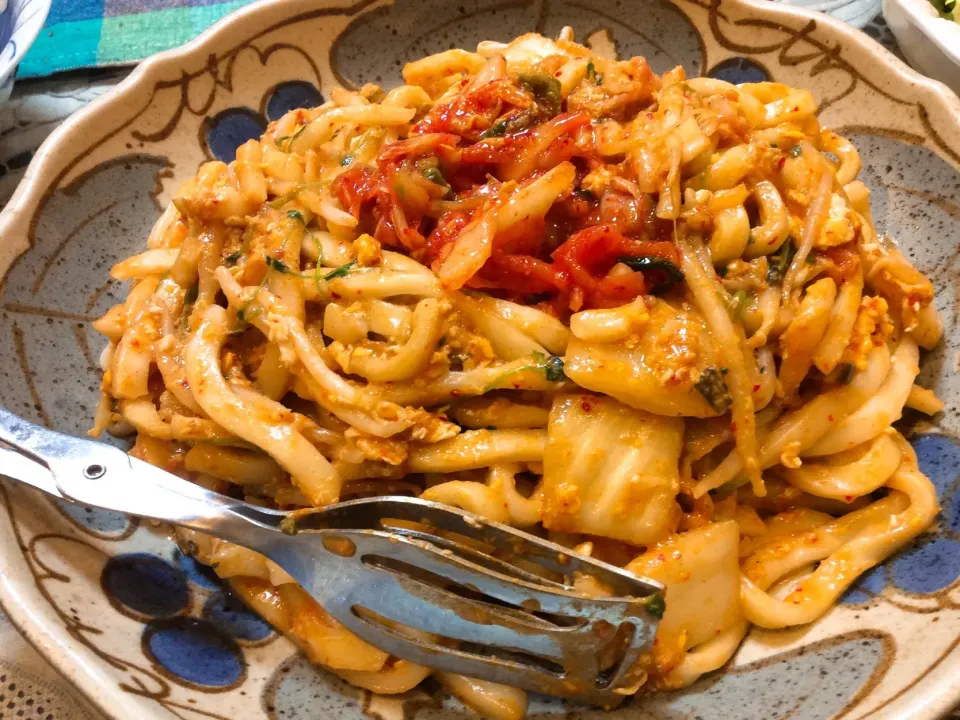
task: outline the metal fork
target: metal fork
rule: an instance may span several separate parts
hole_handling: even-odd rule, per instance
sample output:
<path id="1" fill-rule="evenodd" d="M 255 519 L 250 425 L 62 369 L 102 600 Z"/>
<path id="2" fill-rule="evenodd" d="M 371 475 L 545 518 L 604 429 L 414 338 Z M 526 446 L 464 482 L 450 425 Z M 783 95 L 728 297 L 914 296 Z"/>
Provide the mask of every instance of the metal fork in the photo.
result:
<path id="1" fill-rule="evenodd" d="M 643 657 L 650 653 L 663 606 L 662 585 L 529 534 L 455 508 L 407 497 L 382 497 L 343 502 L 322 509 L 287 513 L 255 506 L 207 490 L 105 444 L 61 434 L 30 423 L 0 408 L 0 456 L 0 474 L 30 485 L 57 498 L 162 521 L 201 531 L 260 552 L 288 572 L 329 614 L 361 638 L 399 658 L 451 672 L 605 706 L 615 705 L 643 680 Z M 576 592 L 572 583 L 577 574 L 592 576 L 613 590 L 615 597 L 588 597 Z"/>

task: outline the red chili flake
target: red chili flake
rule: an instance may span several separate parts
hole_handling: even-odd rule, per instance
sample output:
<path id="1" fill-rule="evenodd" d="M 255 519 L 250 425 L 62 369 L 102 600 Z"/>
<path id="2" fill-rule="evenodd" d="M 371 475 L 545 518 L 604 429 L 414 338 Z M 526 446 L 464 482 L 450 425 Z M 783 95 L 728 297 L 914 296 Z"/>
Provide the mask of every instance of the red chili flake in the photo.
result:
<path id="1" fill-rule="evenodd" d="M 854 498 L 854 496 L 850 495 L 845 495 L 844 497 L 845 501 L 849 503 L 850 501 L 851 503 Z"/>
<path id="2" fill-rule="evenodd" d="M 560 77 L 562 75 L 562 71 L 558 71 L 555 73 L 555 77 Z"/>
<path id="3" fill-rule="evenodd" d="M 778 162 L 778 170 L 781 170 L 784 166 L 786 161 L 786 157 L 785 156 L 781 156 Z"/>
<path id="4" fill-rule="evenodd" d="M 582 409 L 586 412 L 591 412 L 592 410 L 592 403 L 586 400 L 582 400 L 581 405 Z"/>
<path id="5" fill-rule="evenodd" d="M 453 389 L 450 393 L 451 397 L 459 397 L 461 393 L 459 390 Z"/>
<path id="6" fill-rule="evenodd" d="M 793 112 L 797 112 L 799 111 L 799 107 L 797 106 L 796 105 L 793 109 Z"/>
<path id="7" fill-rule="evenodd" d="M 657 560 L 660 562 L 665 562 L 666 559 L 663 553 L 659 553 L 657 556 Z"/>
<path id="8" fill-rule="evenodd" d="M 760 390 L 761 386 L 760 384 L 755 384 L 753 387 L 753 392 L 756 392 Z"/>
<path id="9" fill-rule="evenodd" d="M 737 424 L 736 422 L 732 422 L 730 427 L 731 431 L 732 432 L 736 433 L 737 429 Z"/>
<path id="10" fill-rule="evenodd" d="M 832 423 L 835 420 L 833 415 L 831 414 L 829 415 L 828 416 L 828 421 Z"/>

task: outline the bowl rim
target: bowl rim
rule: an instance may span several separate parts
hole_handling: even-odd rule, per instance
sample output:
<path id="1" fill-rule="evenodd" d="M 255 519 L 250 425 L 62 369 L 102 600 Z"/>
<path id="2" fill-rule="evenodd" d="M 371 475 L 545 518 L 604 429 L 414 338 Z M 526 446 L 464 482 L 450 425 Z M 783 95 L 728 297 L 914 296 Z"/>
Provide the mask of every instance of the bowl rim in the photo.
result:
<path id="1" fill-rule="evenodd" d="M 887 3 L 897 5 L 903 12 L 909 22 L 919 29 L 935 46 L 955 64 L 960 68 L 960 23 L 939 16 L 936 10 L 928 0 L 883 0 L 885 7 Z"/>
<path id="2" fill-rule="evenodd" d="M 319 7 L 336 7 L 336 0 L 261 0 L 242 7 L 225 16 L 187 43 L 146 58 L 120 83 L 65 120 L 38 148 L 15 192 L 0 215 L 0 267 L 5 275 L 13 259 L 29 249 L 33 218 L 47 197 L 47 179 L 57 182 L 70 170 L 70 163 L 57 159 L 70 145 L 69 139 L 105 111 L 122 107 L 143 87 L 156 80 L 168 69 L 176 69 L 178 62 L 203 51 L 205 47 L 261 14 L 270 14 L 283 6 L 291 17 Z M 114 689 L 115 684 L 99 664 L 88 662 L 51 615 L 33 611 L 25 594 L 12 577 L 16 571 L 0 573 L 0 607 L 28 643 L 83 695 L 90 703 L 111 720 L 122 720 L 142 714 L 143 706 L 131 696 Z M 830 34 L 874 58 L 899 76 L 952 120 L 960 136 L 960 98 L 944 84 L 920 74 L 864 32 L 824 13 L 766 0 L 716 0 L 728 6 L 739 6 L 757 15 L 803 22 L 815 21 Z M 960 686 L 952 683 L 952 674 L 939 667 L 916 683 L 873 718 L 935 718 L 947 713 L 960 699 Z M 361 13 L 372 0 L 357 0 L 338 7 L 348 14 Z M 0 561 L 10 555 L 0 543 Z M 684 2 L 669 0 L 682 11 Z M 49 11 L 50 0 L 43 0 Z"/>

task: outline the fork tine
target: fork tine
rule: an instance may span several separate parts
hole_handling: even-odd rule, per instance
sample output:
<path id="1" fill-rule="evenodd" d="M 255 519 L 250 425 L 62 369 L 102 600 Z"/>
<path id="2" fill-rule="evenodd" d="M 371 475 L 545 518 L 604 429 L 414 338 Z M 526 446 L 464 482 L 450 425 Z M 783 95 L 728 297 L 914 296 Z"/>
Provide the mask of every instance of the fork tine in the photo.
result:
<path id="1" fill-rule="evenodd" d="M 390 529 L 391 533 L 430 543 L 453 551 L 465 557 L 474 563 L 499 574 L 528 582 L 533 584 L 573 591 L 573 587 L 533 573 L 517 566 L 445 537 L 407 528 L 394 527 Z"/>
<path id="2" fill-rule="evenodd" d="M 662 591 L 662 586 L 648 579 L 636 576 L 622 569 L 594 559 L 579 555 L 564 547 L 516 529 L 452 507 L 416 498 L 392 496 L 363 499 L 341 503 L 316 514 L 302 516 L 297 524 L 304 529 L 340 528 L 347 529 L 366 528 L 396 531 L 395 527 L 383 525 L 383 521 L 394 518 L 424 524 L 468 537 L 493 546 L 503 552 L 535 562 L 553 572 L 563 575 L 581 572 L 591 575 L 611 587 L 616 595 L 644 597 Z"/>
<path id="3" fill-rule="evenodd" d="M 627 621 L 649 621 L 644 599 L 606 598 L 589 598 L 576 594 L 561 587 L 553 588 L 514 578 L 476 564 L 448 550 L 435 548 L 431 544 L 405 538 L 396 538 L 383 531 L 352 533 L 348 531 L 334 531 L 355 541 L 359 555 L 378 555 L 407 563 L 411 567 L 420 569 L 528 612 L 533 611 L 592 620 L 603 620 L 614 625 Z"/>
<path id="4" fill-rule="evenodd" d="M 596 689 L 592 677 L 586 674 L 567 672 L 559 675 L 528 664 L 507 658 L 481 655 L 460 649 L 443 646 L 403 635 L 369 619 L 350 613 L 348 617 L 344 617 L 341 621 L 347 628 L 366 641 L 396 656 L 422 665 L 435 666 L 441 665 L 445 671 L 522 688 L 530 691 L 565 697 L 575 697 L 586 702 L 610 707 L 616 705 L 623 698 L 605 690 Z"/>
<path id="5" fill-rule="evenodd" d="M 521 620 L 514 615 L 475 601 L 464 599 L 456 595 L 396 574 L 390 574 L 375 581 L 376 593 L 365 593 L 357 604 L 402 625 L 421 630 L 425 630 L 450 639 L 502 648 L 517 652 L 526 653 L 558 663 L 564 658 L 563 646 L 553 637 L 554 631 L 545 623 L 539 626 Z"/>
<path id="6" fill-rule="evenodd" d="M 388 567 L 368 564 L 364 565 L 365 582 L 357 584 L 357 592 L 344 596 L 343 601 L 362 606 L 395 622 L 457 640 L 495 646 L 528 653 L 558 662 L 564 658 L 564 645 L 569 643 L 567 636 L 582 633 L 589 636 L 576 641 L 580 647 L 595 646 L 598 652 L 612 637 L 613 631 L 588 633 L 584 630 L 587 622 L 578 627 L 562 627 L 517 608 L 506 608 L 465 597 Z M 431 548 L 424 548 L 404 539 L 391 541 L 389 537 L 360 533 L 348 536 L 357 546 L 356 558 L 368 559 L 372 556 L 386 557 L 426 569 L 424 559 L 437 552 Z M 484 571 L 478 567 L 479 572 L 458 574 L 461 584 L 482 588 Z M 563 607 L 559 602 L 553 605 L 556 612 L 563 613 Z M 517 594 L 515 590 L 510 599 L 517 603 Z M 608 627 L 615 629 L 616 623 L 609 623 Z"/>
<path id="7" fill-rule="evenodd" d="M 369 560 L 378 556 L 409 563 L 413 567 L 424 567 L 424 557 L 449 558 L 441 551 L 404 538 L 391 538 L 390 534 L 376 531 L 322 531 L 316 534 L 346 537 L 355 542 L 351 560 L 363 577 L 352 585 L 352 590 L 332 586 L 327 577 L 316 578 L 316 587 L 309 587 L 332 615 L 342 622 L 360 607 L 400 625 L 454 640 L 483 646 L 484 651 L 476 657 L 492 657 L 504 651 L 524 653 L 529 657 L 519 659 L 543 672 L 552 667 L 570 680 L 572 663 L 578 686 L 600 679 L 599 657 L 610 657 L 611 652 L 620 657 L 619 663 L 602 677 L 602 690 L 608 693 L 626 678 L 626 672 L 644 652 L 650 652 L 656 623 L 646 615 L 644 601 L 625 602 L 612 599 L 588 600 L 587 604 L 597 603 L 598 607 L 584 611 L 582 598 L 560 592 L 560 599 L 571 601 L 577 607 L 564 613 L 567 617 L 578 616 L 584 621 L 576 626 L 560 626 L 518 608 L 504 607 L 466 597 L 389 567 L 371 565 Z M 487 571 L 477 567 L 478 576 L 461 575 L 459 579 L 467 578 L 467 586 L 480 587 Z M 625 620 L 631 626 L 629 635 L 624 636 L 620 629 Z M 557 594 L 543 589 L 533 590 L 542 597 Z M 545 692 L 542 677 L 538 689 Z M 521 597 L 531 591 L 520 589 Z M 564 607 L 557 604 L 556 609 L 563 613 Z M 541 667 L 547 661 L 553 665 Z"/>

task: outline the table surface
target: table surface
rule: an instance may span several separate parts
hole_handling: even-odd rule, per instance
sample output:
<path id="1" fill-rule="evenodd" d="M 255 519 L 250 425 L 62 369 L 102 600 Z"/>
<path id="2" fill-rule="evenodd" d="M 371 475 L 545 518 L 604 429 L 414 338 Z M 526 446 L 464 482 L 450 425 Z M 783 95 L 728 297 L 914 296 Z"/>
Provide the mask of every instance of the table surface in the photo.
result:
<path id="1" fill-rule="evenodd" d="M 122 68 L 75 72 L 44 79 L 18 82 L 10 100 L 0 107 L 0 207 L 5 206 L 14 192 L 37 148 L 64 119 L 121 81 L 131 70 Z M 0 720 L 103 720 L 103 715 L 90 706 L 33 648 L 18 632 L 0 610 Z M 881 16 L 877 15 L 863 30 L 902 58 L 896 43 Z M 953 720 L 960 720 L 960 708 L 951 716 Z"/>

